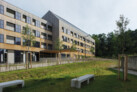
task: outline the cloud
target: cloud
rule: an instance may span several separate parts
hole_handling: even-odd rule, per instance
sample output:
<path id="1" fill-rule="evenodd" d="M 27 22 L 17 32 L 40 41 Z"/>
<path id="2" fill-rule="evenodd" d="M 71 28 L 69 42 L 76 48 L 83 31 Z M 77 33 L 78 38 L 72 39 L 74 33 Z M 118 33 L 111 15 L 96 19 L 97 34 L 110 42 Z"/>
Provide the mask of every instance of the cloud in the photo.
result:
<path id="1" fill-rule="evenodd" d="M 137 12 L 135 12 L 136 7 L 137 5 L 137 1 L 135 0 L 6 0 L 14 5 L 19 7 L 40 17 L 41 17 L 49 10 L 53 11 L 53 12 L 70 22 L 78 27 L 84 31 L 91 34 L 107 33 L 113 31 L 115 28 L 116 30 L 116 25 L 115 21 L 119 19 L 119 15 L 122 14 L 123 14 L 130 19 L 130 23 L 128 27 L 132 29 L 136 29 L 137 28 L 137 24 L 136 19 L 137 21 Z"/>

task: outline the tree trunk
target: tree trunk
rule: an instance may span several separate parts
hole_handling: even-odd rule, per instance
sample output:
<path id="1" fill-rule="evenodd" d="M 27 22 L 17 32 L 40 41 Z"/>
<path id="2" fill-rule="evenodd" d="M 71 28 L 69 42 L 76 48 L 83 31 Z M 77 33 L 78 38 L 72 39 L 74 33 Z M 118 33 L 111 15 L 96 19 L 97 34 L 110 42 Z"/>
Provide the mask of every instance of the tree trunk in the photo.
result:
<path id="1" fill-rule="evenodd" d="M 30 63 L 32 69 L 32 53 L 30 51 Z"/>
<path id="2" fill-rule="evenodd" d="M 28 69 L 28 53 L 26 53 L 26 69 Z"/>

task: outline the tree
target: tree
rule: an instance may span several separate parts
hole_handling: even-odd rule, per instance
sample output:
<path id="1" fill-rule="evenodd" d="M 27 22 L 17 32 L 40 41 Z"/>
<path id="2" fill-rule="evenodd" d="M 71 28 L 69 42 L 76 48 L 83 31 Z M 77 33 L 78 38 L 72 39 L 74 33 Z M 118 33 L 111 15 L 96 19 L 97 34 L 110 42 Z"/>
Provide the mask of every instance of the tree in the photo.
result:
<path id="1" fill-rule="evenodd" d="M 26 67 L 28 70 L 29 66 L 28 54 L 29 52 L 32 53 L 29 51 L 30 47 L 34 45 L 35 41 L 35 37 L 32 31 L 28 25 L 26 25 L 26 26 L 22 31 L 22 35 L 23 41 L 24 39 L 23 45 L 27 47 L 27 51 L 26 62 Z M 32 67 L 31 58 L 31 54 L 30 55 L 30 61 Z"/>
<path id="2" fill-rule="evenodd" d="M 59 51 L 58 55 L 58 59 L 62 59 L 61 58 L 61 54 L 60 56 L 61 52 L 62 48 L 63 50 L 62 41 L 58 38 L 55 43 L 55 49 Z M 58 60 L 58 61 L 59 61 L 60 60 Z"/>
<path id="3" fill-rule="evenodd" d="M 73 41 L 71 48 L 69 49 L 72 51 L 76 51 L 76 45 Z"/>
<path id="4" fill-rule="evenodd" d="M 125 33 L 127 30 L 127 25 L 129 24 L 129 20 L 122 15 L 120 15 L 120 17 L 118 21 L 116 21 L 117 29 L 119 29 L 115 32 L 118 34 L 118 39 L 119 47 L 122 55 L 123 53 L 124 55 L 125 47 L 125 41 L 126 37 L 125 39 Z"/>
<path id="5" fill-rule="evenodd" d="M 71 48 L 70 49 L 70 56 L 71 54 L 72 51 L 76 51 L 77 49 L 76 50 L 76 45 L 73 41 Z M 78 57 L 79 57 L 79 56 L 78 55 Z"/>
<path id="6" fill-rule="evenodd" d="M 117 38 L 113 32 L 109 33 L 107 35 L 107 42 L 106 40 L 107 44 L 106 42 L 107 52 L 107 56 L 109 57 L 113 57 L 113 58 L 117 57 L 118 52 L 117 39 Z"/>
<path id="7" fill-rule="evenodd" d="M 63 49 L 62 42 L 59 38 L 58 38 L 55 43 L 55 49 L 61 51 Z"/>
<path id="8" fill-rule="evenodd" d="M 90 51 L 93 55 L 95 52 L 95 51 L 94 47 L 92 47 L 91 46 Z"/>

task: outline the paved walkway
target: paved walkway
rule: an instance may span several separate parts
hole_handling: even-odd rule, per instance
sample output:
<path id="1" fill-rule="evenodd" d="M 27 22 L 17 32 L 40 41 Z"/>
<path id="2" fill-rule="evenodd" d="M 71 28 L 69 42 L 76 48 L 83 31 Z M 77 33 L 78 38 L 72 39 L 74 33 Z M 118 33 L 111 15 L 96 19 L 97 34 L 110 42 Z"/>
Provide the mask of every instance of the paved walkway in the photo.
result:
<path id="1" fill-rule="evenodd" d="M 128 74 L 137 75 L 137 71 L 132 70 L 128 70 Z M 121 72 L 124 70 L 120 69 Z M 115 68 L 114 70 L 119 70 Z"/>

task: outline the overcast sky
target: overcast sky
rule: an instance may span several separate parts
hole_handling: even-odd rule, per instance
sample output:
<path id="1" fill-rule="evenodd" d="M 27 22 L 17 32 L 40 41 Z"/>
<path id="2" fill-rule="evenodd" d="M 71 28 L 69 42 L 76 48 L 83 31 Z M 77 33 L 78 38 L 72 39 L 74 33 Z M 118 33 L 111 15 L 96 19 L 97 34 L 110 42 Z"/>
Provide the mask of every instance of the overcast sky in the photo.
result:
<path id="1" fill-rule="evenodd" d="M 119 15 L 122 14 L 130 20 L 130 25 L 129 23 L 128 28 L 133 29 L 131 30 L 137 29 L 137 0 L 4 0 L 29 12 L 37 16 L 41 17 L 49 10 L 50 10 L 61 17 L 65 19 L 71 23 L 75 25 L 84 31 L 90 34 L 108 33 L 114 31 L 112 30 L 116 29 L 116 20 L 120 19 L 119 18 Z"/>

